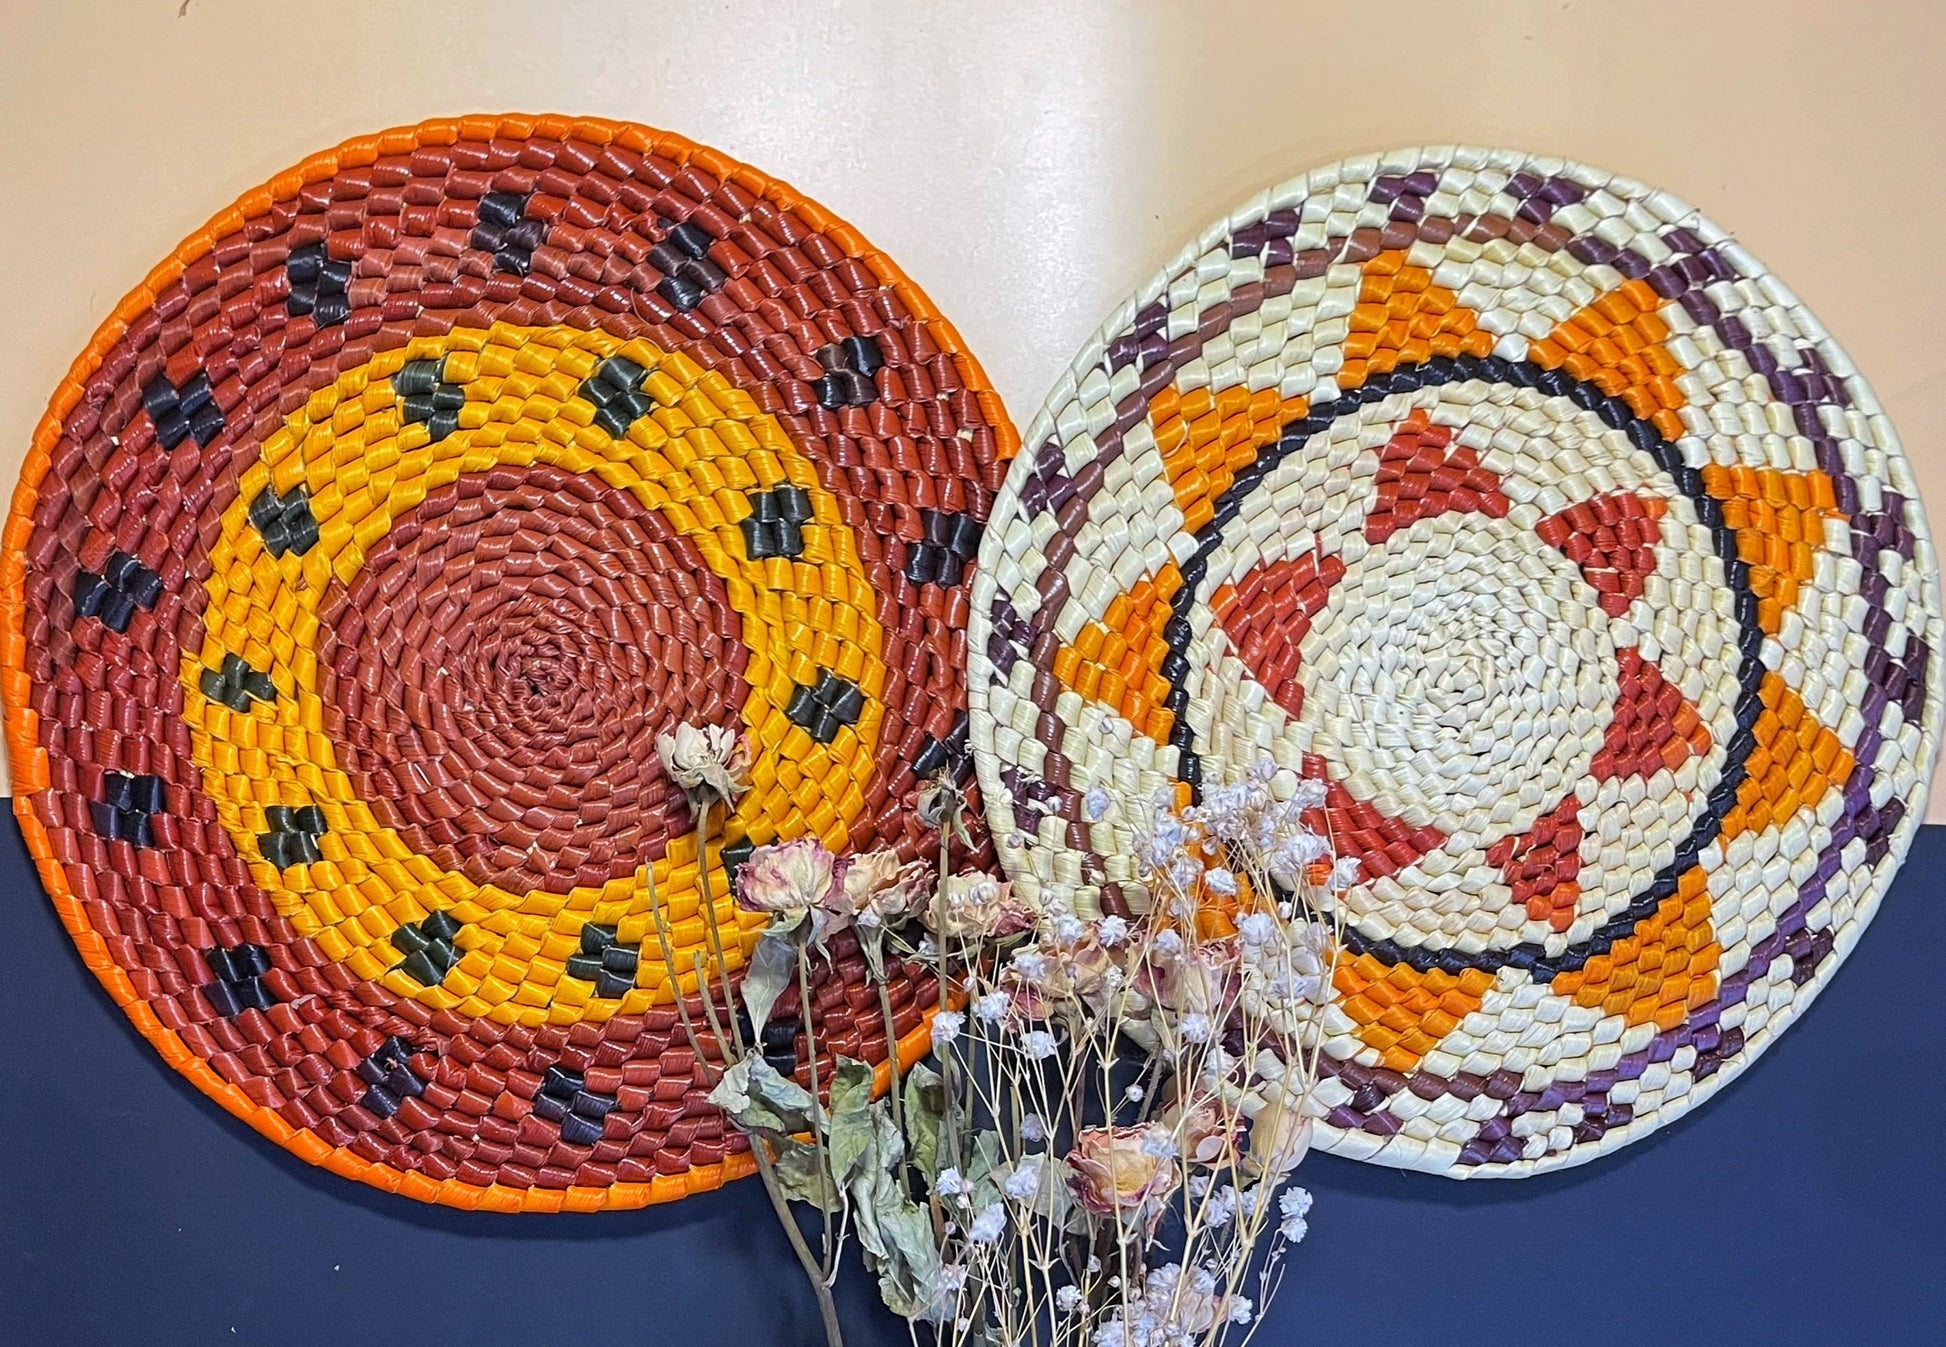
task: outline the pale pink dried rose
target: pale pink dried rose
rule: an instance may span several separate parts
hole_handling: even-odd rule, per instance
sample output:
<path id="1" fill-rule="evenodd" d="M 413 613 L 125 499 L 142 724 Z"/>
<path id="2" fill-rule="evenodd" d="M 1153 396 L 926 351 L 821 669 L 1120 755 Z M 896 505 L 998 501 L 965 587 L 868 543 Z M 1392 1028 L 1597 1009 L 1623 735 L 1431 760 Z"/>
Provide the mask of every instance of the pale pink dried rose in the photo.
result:
<path id="1" fill-rule="evenodd" d="M 738 871 L 736 885 L 739 905 L 750 911 L 786 914 L 829 906 L 842 891 L 845 863 L 814 839 L 801 839 L 777 845 L 756 848 Z"/>
<path id="2" fill-rule="evenodd" d="M 1259 1178 L 1282 1178 L 1295 1169 L 1307 1155 L 1311 1144 L 1313 1121 L 1302 1109 L 1279 1096 L 1267 1101 L 1251 1121 L 1245 1167 Z"/>
<path id="3" fill-rule="evenodd" d="M 1103 946 L 1093 931 L 1060 955 L 1061 965 L 1069 982 L 1071 993 L 1100 1014 L 1105 1010 L 1107 1001 L 1120 980 L 1113 976 L 1121 971 L 1121 961 L 1116 954 Z"/>
<path id="4" fill-rule="evenodd" d="M 1002 886 L 999 911 L 992 929 L 992 935 L 997 938 L 1009 937 L 1032 929 L 1037 925 L 1040 915 L 1038 906 L 1029 902 L 1016 892 L 1011 882 Z"/>
<path id="5" fill-rule="evenodd" d="M 855 920 L 863 925 L 882 925 L 900 920 L 929 895 L 930 868 L 923 862 L 902 863 L 894 850 L 884 849 L 853 856 L 844 872 L 841 891 L 834 905 L 827 908 L 834 920 L 841 922 Z"/>
<path id="6" fill-rule="evenodd" d="M 715 725 L 697 726 L 687 722 L 679 724 L 674 732 L 657 737 L 656 750 L 665 772 L 692 801 L 705 794 L 730 801 L 748 789 L 749 752 L 746 744 L 731 729 Z"/>
<path id="7" fill-rule="evenodd" d="M 1181 1154 L 1186 1162 L 1214 1169 L 1227 1168 L 1236 1162 L 1239 1131 L 1234 1118 L 1216 1099 L 1205 1096 L 1185 1107 L 1180 1103 L 1165 1111 L 1161 1122 L 1175 1134 Z"/>
<path id="8" fill-rule="evenodd" d="M 1068 1182 L 1076 1200 L 1084 1209 L 1097 1216 L 1152 1214 L 1180 1183 L 1180 1170 L 1175 1160 L 1168 1155 L 1169 1146 L 1154 1144 L 1160 1129 L 1150 1125 L 1082 1130 L 1067 1158 L 1072 1171 Z"/>
<path id="9" fill-rule="evenodd" d="M 1203 942 L 1178 956 L 1159 959 L 1151 956 L 1140 971 L 1138 989 L 1161 1006 L 1181 1016 L 1202 1015 L 1221 1025 L 1233 1011 L 1240 982 L 1240 950 L 1235 940 L 1226 938 Z"/>
<path id="10" fill-rule="evenodd" d="M 936 935 L 962 940 L 1001 938 L 1033 927 L 1039 913 L 1032 905 L 1015 896 L 1012 884 L 972 870 L 948 878 L 945 888 L 943 922 L 939 895 L 930 895 L 913 900 L 920 922 Z"/>
<path id="11" fill-rule="evenodd" d="M 1007 1012 L 1003 1021 L 1011 1027 L 1018 1027 L 1021 1023 L 1046 1019 L 1065 992 L 1065 982 L 1056 975 L 1035 980 L 1026 979 L 1012 966 L 1001 971 L 998 981 L 999 990 L 1007 999 Z"/>

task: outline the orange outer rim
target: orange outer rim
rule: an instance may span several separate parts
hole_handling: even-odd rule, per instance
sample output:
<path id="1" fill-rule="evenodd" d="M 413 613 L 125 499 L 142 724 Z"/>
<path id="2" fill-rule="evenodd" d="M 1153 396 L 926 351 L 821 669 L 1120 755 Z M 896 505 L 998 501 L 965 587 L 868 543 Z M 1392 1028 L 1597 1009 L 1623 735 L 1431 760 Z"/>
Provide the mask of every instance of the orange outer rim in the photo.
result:
<path id="1" fill-rule="evenodd" d="M 657 154 L 699 167 L 797 214 L 894 288 L 943 349 L 953 355 L 999 437 L 1001 462 L 1018 452 L 1019 438 L 982 369 L 954 329 L 899 267 L 851 228 L 784 183 L 676 134 L 611 120 L 548 114 L 499 114 L 437 119 L 353 139 L 312 156 L 245 195 L 183 242 L 121 301 L 59 384 L 34 434 L 0 544 L 0 681 L 16 816 L 45 888 L 87 967 L 165 1061 L 232 1114 L 287 1151 L 347 1178 L 414 1199 L 460 1209 L 511 1212 L 630 1210 L 706 1191 L 756 1171 L 748 1152 L 645 1183 L 525 1189 L 442 1180 L 370 1161 L 292 1126 L 220 1077 L 151 1012 L 90 925 L 34 810 L 32 798 L 50 782 L 25 664 L 24 607 L 26 552 L 40 490 L 64 424 L 107 354 L 164 290 L 224 238 L 312 183 L 424 145 L 499 137 L 569 139 Z M 898 1041 L 902 1071 L 917 1062 L 930 1048 L 930 1019 Z M 878 1089 L 888 1085 L 888 1066 L 879 1064 Z"/>

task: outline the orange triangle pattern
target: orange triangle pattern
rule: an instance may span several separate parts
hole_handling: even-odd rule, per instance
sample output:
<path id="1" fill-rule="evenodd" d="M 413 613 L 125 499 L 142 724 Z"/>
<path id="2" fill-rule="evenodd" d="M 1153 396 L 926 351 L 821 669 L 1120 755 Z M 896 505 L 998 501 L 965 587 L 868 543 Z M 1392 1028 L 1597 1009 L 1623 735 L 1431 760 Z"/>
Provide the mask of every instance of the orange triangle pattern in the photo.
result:
<path id="1" fill-rule="evenodd" d="M 1326 782 L 1326 799 L 1322 808 L 1305 812 L 1304 825 L 1329 840 L 1336 856 L 1358 859 L 1365 875 L 1386 878 L 1409 867 L 1448 841 L 1445 833 L 1430 824 L 1414 828 L 1403 819 L 1385 814 L 1371 803 L 1357 799 L 1331 777 L 1325 760 L 1317 754 L 1305 754 L 1302 759 L 1302 776 Z"/>
<path id="2" fill-rule="evenodd" d="M 1306 398 L 1279 399 L 1274 388 L 1252 393 L 1239 385 L 1214 395 L 1204 387 L 1180 394 L 1172 382 L 1160 389 L 1150 401 L 1149 414 L 1154 435 L 1188 532 L 1195 533 L 1211 522 L 1217 502 L 1233 483 L 1237 473 L 1253 464 L 1262 446 L 1275 442 L 1286 424 L 1302 418 L 1309 410 Z"/>
<path id="3" fill-rule="evenodd" d="M 1663 770 L 1675 771 L 1691 756 L 1707 753 L 1713 739 L 1696 710 L 1653 662 L 1644 660 L 1635 648 L 1616 650 L 1619 691 L 1603 746 L 1590 763 L 1590 773 L 1597 781 L 1652 776 Z"/>
<path id="4" fill-rule="evenodd" d="M 1614 944 L 1607 953 L 1590 958 L 1582 968 L 1557 974 L 1550 985 L 1555 992 L 1572 997 L 1580 1006 L 1623 1017 L 1629 1025 L 1653 1022 L 1661 1031 L 1675 1028 L 1689 1013 L 1714 998 L 1721 948 L 1714 938 L 1705 871 L 1696 866 L 1680 877 L 1677 894 L 1667 899 L 1628 936 Z"/>
<path id="5" fill-rule="evenodd" d="M 1671 330 L 1657 312 L 1663 301 L 1646 281 L 1631 280 L 1599 297 L 1558 324 L 1546 338 L 1529 343 L 1529 359 L 1546 369 L 1558 369 L 1621 400 L 1639 417 L 1652 423 L 1665 438 L 1673 442 L 1685 432 L 1678 411 L 1687 402 L 1675 381 L 1682 368 L 1665 346 Z"/>
<path id="6" fill-rule="evenodd" d="M 1466 969 L 1456 975 L 1435 969 L 1422 972 L 1404 964 L 1389 965 L 1366 953 L 1336 962 L 1333 980 L 1343 1010 L 1359 1025 L 1358 1038 L 1380 1052 L 1383 1067 L 1406 1073 L 1416 1069 L 1424 1055 L 1482 1004 L 1485 993 L 1493 987 L 1493 976 L 1479 969 Z"/>
<path id="7" fill-rule="evenodd" d="M 1738 801 L 1723 821 L 1721 837 L 1725 843 L 1744 833 L 1760 831 L 1794 815 L 1801 808 L 1815 805 L 1829 789 L 1845 787 L 1856 763 L 1833 732 L 1819 723 L 1778 673 L 1766 673 L 1758 691 L 1765 708 L 1752 728 L 1756 743 L 1746 763 L 1746 776 L 1738 791 Z"/>
<path id="8" fill-rule="evenodd" d="M 1162 631 L 1172 616 L 1170 602 L 1183 583 L 1179 569 L 1171 562 L 1155 577 L 1144 580 L 1111 602 L 1102 622 L 1086 624 L 1072 645 L 1063 647 L 1055 657 L 1054 672 L 1060 682 L 1083 697 L 1109 707 L 1158 744 L 1167 744 L 1174 726 L 1173 715 L 1163 703 L 1171 689 L 1158 670 L 1169 649 Z"/>
<path id="9" fill-rule="evenodd" d="M 1391 372 L 1397 365 L 1422 363 L 1434 357 L 1490 356 L 1496 341 L 1492 333 L 1480 328 L 1475 313 L 1459 303 L 1454 291 L 1433 283 L 1430 270 L 1408 263 L 1403 250 L 1387 250 L 1374 256 L 1363 264 L 1361 300 L 1350 315 L 1342 365 L 1335 379 L 1341 392 L 1361 387 L 1370 375 Z"/>
<path id="10" fill-rule="evenodd" d="M 1825 518 L 1840 518 L 1832 481 L 1823 471 L 1797 472 L 1711 464 L 1701 469 L 1705 490 L 1722 502 L 1725 524 L 1736 532 L 1739 558 L 1750 566 L 1750 585 L 1758 600 L 1760 626 L 1771 635 L 1779 633 L 1783 613 L 1796 604 L 1801 584 L 1814 575 L 1816 550 L 1823 545 Z"/>

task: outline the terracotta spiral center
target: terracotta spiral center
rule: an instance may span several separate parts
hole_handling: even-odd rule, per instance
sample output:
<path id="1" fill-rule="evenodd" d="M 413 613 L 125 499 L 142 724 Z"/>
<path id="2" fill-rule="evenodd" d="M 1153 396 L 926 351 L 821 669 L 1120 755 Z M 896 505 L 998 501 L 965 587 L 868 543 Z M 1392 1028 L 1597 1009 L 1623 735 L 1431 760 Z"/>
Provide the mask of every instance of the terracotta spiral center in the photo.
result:
<path id="1" fill-rule="evenodd" d="M 655 761 L 654 740 L 681 721 L 732 722 L 742 701 L 744 654 L 736 616 L 718 579 L 662 515 L 596 480 L 537 466 L 461 476 L 397 519 L 349 586 L 328 601 L 323 628 L 333 635 L 321 674 L 328 732 L 378 822 L 444 867 L 513 893 L 601 886 L 661 857 L 667 836 L 688 826 L 686 807 Z"/>

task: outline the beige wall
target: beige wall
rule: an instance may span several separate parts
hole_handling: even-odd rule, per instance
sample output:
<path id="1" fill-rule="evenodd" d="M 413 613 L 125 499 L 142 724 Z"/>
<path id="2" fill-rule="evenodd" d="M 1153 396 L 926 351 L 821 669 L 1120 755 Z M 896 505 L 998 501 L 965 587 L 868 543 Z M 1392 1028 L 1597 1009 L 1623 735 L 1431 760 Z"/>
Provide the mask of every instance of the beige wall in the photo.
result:
<path id="1" fill-rule="evenodd" d="M 45 399 L 100 319 L 177 241 L 242 192 L 317 149 L 389 125 L 476 109 L 588 112 L 675 129 L 788 179 L 854 223 L 901 262 L 960 328 L 1022 423 L 1099 320 L 1206 222 L 1260 187 L 1326 161 L 1396 144 L 1473 142 L 1557 153 L 1639 177 L 1697 203 L 1795 288 L 1874 382 L 1946 527 L 1946 439 L 1936 410 L 1946 386 L 1937 322 L 1945 312 L 1945 6 L 1929 3 L 1698 2 L 1403 3 L 905 3 L 405 3 L 218 0 L 165 0 L 0 0 L 0 477 L 11 483 Z M 1929 814 L 1946 822 L 1946 791 Z"/>

